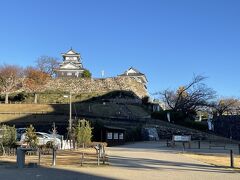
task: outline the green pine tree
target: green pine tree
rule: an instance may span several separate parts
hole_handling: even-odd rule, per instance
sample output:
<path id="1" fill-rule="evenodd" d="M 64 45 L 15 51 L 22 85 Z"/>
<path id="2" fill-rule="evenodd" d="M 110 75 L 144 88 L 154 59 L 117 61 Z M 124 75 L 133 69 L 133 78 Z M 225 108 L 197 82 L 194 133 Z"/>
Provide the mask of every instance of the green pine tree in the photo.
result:
<path id="1" fill-rule="evenodd" d="M 28 146 L 33 148 L 37 147 L 38 141 L 37 134 L 36 136 L 36 131 L 32 124 L 26 129 L 26 133 L 25 142 L 27 142 Z"/>
<path id="2" fill-rule="evenodd" d="M 84 119 L 80 120 L 78 120 L 78 122 L 74 129 L 75 142 L 76 141 L 79 147 L 81 145 L 84 147 L 90 144 L 91 143 L 92 133 L 92 127 L 90 125 L 89 121 L 88 121 Z"/>

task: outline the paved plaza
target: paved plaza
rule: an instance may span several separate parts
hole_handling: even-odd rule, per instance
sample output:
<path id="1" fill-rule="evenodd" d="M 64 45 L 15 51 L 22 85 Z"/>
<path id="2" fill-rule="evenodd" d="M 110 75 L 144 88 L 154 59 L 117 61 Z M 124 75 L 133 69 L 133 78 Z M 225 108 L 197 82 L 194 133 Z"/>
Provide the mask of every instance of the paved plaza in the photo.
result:
<path id="1" fill-rule="evenodd" d="M 177 151 L 170 148 L 166 148 L 163 144 L 156 142 L 142 142 L 140 143 L 130 144 L 117 147 L 111 147 L 107 150 L 110 157 L 109 161 L 110 165 L 109 166 L 93 167 L 71 167 L 57 166 L 57 168 L 33 168 L 17 169 L 13 166 L 6 167 L 0 166 L 0 180 L 16 180 L 14 179 L 23 180 L 48 180 L 46 179 L 55 180 L 61 180 L 104 179 L 113 179 L 158 180 L 162 179 L 175 180 L 201 180 L 205 179 L 218 180 L 240 180 L 240 173 L 234 170 L 212 166 L 192 159 L 183 155 Z"/>

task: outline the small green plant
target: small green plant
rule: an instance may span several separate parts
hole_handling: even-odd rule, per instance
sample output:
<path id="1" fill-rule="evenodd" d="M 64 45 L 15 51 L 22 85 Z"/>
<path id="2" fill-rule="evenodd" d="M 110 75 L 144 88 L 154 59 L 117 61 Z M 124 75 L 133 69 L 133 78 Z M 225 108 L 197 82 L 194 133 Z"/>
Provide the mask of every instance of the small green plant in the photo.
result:
<path id="1" fill-rule="evenodd" d="M 1 127 L 0 125 L 0 143 L 2 150 L 4 156 L 5 154 L 5 149 L 6 147 L 10 148 L 14 146 L 16 142 L 16 128 L 13 126 L 2 125 Z"/>
<path id="2" fill-rule="evenodd" d="M 38 138 L 37 137 L 35 127 L 34 129 L 33 125 L 30 125 L 26 130 L 26 134 L 25 141 L 28 145 L 28 146 L 33 148 L 37 147 L 38 142 Z"/>
<path id="3" fill-rule="evenodd" d="M 82 76 L 84 78 L 91 78 L 92 75 L 90 71 L 86 69 L 86 70 L 83 71 Z"/>
<path id="4" fill-rule="evenodd" d="M 82 147 L 84 147 L 90 144 L 91 143 L 92 133 L 92 127 L 90 125 L 89 121 L 88 121 L 84 119 L 80 120 L 78 120 L 78 122 L 73 131 L 74 132 L 74 136 L 76 143 L 77 141 L 78 146 L 82 145 Z"/>

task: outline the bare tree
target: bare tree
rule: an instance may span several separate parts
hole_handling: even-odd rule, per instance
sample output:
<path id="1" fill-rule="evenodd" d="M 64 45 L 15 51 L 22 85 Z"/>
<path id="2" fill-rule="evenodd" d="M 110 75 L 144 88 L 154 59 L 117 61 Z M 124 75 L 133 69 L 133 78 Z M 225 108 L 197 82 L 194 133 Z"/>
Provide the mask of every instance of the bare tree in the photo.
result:
<path id="1" fill-rule="evenodd" d="M 9 94 L 13 92 L 22 86 L 22 76 L 23 78 L 22 68 L 18 67 L 20 66 L 12 65 L 3 65 L 1 66 L 0 67 L 0 88 L 1 94 L 5 94 L 5 103 L 8 104 L 8 98 Z"/>
<path id="2" fill-rule="evenodd" d="M 186 114 L 190 112 L 196 111 L 197 108 L 203 106 L 207 106 L 209 101 L 215 98 L 215 93 L 212 89 L 207 87 L 203 82 L 206 78 L 198 75 L 199 76 L 194 76 L 193 80 L 188 84 L 183 86 L 180 86 L 178 90 L 177 91 L 171 90 L 165 90 L 159 94 L 162 96 L 163 100 L 167 104 L 168 108 L 176 112 L 182 112 Z"/>
<path id="3" fill-rule="evenodd" d="M 213 107 L 216 111 L 216 113 L 220 116 L 221 116 L 225 113 L 230 114 L 228 113 L 232 114 L 237 111 L 238 111 L 239 105 L 239 101 L 238 99 L 230 98 L 224 98 L 226 99 L 221 99 L 213 103 Z"/>
<path id="4" fill-rule="evenodd" d="M 33 67 L 27 67 L 25 70 L 25 75 L 24 86 L 30 90 L 30 91 L 34 92 L 34 103 L 37 103 L 37 94 L 40 90 L 44 84 L 45 85 L 50 79 L 50 75 L 37 69 Z"/>
<path id="5" fill-rule="evenodd" d="M 55 73 L 54 69 L 55 70 L 58 67 L 59 63 L 57 58 L 46 56 L 43 56 L 39 57 L 36 61 L 36 65 L 37 69 L 38 69 L 43 72 L 48 74 L 53 77 L 54 77 Z"/>

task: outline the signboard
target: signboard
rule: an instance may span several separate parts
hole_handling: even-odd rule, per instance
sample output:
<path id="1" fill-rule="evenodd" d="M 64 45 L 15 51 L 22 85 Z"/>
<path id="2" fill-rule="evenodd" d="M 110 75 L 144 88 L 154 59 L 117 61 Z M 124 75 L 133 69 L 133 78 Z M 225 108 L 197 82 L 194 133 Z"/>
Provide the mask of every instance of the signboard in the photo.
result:
<path id="1" fill-rule="evenodd" d="M 117 140 L 118 138 L 118 133 L 114 133 L 114 139 Z"/>
<path id="2" fill-rule="evenodd" d="M 107 134 L 107 139 L 112 139 L 112 134 L 113 133 L 109 132 Z"/>
<path id="3" fill-rule="evenodd" d="M 173 141 L 175 141 L 186 142 L 191 141 L 191 136 L 178 135 L 174 135 L 173 137 Z"/>

